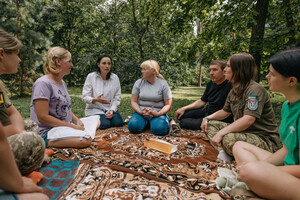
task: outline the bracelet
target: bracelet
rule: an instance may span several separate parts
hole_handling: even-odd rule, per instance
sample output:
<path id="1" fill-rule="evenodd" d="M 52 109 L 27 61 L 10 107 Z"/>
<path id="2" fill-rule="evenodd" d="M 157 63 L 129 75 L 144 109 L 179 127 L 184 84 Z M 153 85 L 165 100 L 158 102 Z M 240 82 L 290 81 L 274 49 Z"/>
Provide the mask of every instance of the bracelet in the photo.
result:
<path id="1" fill-rule="evenodd" d="M 209 121 L 211 120 L 207 117 L 203 117 L 206 119 Z"/>
<path id="2" fill-rule="evenodd" d="M 143 109 L 139 108 L 140 109 L 136 112 L 138 113 Z"/>

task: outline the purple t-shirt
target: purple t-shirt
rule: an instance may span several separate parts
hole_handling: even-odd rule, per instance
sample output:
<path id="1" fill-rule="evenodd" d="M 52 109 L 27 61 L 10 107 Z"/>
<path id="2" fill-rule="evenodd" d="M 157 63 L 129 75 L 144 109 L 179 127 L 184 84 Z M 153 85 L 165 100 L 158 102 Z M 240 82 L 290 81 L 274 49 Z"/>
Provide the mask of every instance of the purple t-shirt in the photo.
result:
<path id="1" fill-rule="evenodd" d="M 30 119 L 36 122 L 40 129 L 40 136 L 44 136 L 46 132 L 53 128 L 39 122 L 37 118 L 35 105 L 33 100 L 40 99 L 44 99 L 48 100 L 49 104 L 49 115 L 50 115 L 63 121 L 71 123 L 72 122 L 71 99 L 68 93 L 67 87 L 64 80 L 62 86 L 55 83 L 46 75 L 45 75 L 36 80 L 32 88 L 31 106 L 30 115 Z"/>

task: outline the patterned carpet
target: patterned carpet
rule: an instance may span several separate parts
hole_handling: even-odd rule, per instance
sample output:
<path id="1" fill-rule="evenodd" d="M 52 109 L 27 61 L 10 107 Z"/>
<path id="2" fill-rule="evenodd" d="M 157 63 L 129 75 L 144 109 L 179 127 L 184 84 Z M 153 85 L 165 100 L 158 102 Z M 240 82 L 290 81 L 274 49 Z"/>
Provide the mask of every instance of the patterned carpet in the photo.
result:
<path id="1" fill-rule="evenodd" d="M 103 199 L 107 200 L 112 199 L 231 199 L 224 192 L 217 187 L 214 181 L 217 176 L 217 167 L 233 168 L 235 164 L 228 164 L 217 159 L 217 151 L 209 144 L 205 135 L 196 131 L 182 131 L 182 136 L 178 137 L 170 136 L 159 137 L 147 132 L 140 134 L 132 134 L 128 132 L 126 126 L 118 128 L 113 128 L 102 131 L 98 130 L 94 141 L 90 147 L 83 149 L 54 149 L 55 155 L 65 160 L 70 160 L 79 159 L 81 164 L 72 183 L 59 199 Z M 150 139 L 151 138 L 161 139 L 178 146 L 178 150 L 174 153 L 168 155 L 155 150 L 144 147 L 144 138 Z"/>
<path id="2" fill-rule="evenodd" d="M 49 164 L 43 167 L 39 170 L 43 175 L 44 177 L 38 185 L 42 187 L 44 191 L 44 193 L 50 197 L 52 198 L 50 199 L 56 200 L 71 183 L 78 167 L 79 165 L 79 161 L 77 160 L 74 160 L 70 161 L 53 161 Z"/>

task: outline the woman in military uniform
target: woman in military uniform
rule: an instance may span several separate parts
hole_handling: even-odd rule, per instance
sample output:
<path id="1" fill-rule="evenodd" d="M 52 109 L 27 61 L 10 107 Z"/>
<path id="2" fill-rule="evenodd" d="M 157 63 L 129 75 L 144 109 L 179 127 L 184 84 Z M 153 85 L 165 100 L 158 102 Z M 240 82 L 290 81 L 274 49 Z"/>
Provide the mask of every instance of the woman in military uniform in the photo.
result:
<path id="1" fill-rule="evenodd" d="M 224 108 L 204 118 L 201 127 L 204 132 L 206 132 L 212 144 L 220 153 L 220 158 L 226 161 L 231 159 L 227 154 L 232 155 L 232 148 L 235 142 L 242 141 L 255 145 L 270 152 L 274 152 L 277 150 L 279 140 L 278 127 L 268 93 L 263 86 L 254 81 L 257 74 L 257 69 L 254 58 L 249 53 L 239 53 L 231 56 L 228 61 L 227 65 L 224 70 L 226 79 L 232 82 L 233 86 L 227 97 Z M 234 117 L 234 122 L 230 124 L 218 121 L 227 117 L 232 113 Z"/>
<path id="2" fill-rule="evenodd" d="M 16 199 L 39 199 L 43 200 L 48 198 L 46 195 L 42 194 L 42 189 L 33 183 L 32 180 L 20 175 L 26 175 L 40 167 L 44 159 L 45 145 L 43 140 L 39 135 L 34 132 L 25 132 L 24 122 L 20 114 L 14 106 L 10 102 L 5 89 L 4 84 L 0 81 L 0 152 L 0 190 L 0 200 L 5 199 L 5 200 Z M 16 73 L 19 62 L 21 61 L 18 55 L 21 47 L 21 42 L 6 32 L 0 29 L 0 74 L 9 74 Z"/>

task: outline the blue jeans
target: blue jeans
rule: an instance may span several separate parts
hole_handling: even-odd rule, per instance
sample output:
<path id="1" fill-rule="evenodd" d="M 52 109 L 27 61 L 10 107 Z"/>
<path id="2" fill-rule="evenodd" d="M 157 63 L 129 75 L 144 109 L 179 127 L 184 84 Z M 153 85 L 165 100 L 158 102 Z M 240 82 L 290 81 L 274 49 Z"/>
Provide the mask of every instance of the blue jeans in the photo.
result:
<path id="1" fill-rule="evenodd" d="M 114 116 L 110 119 L 107 119 L 105 115 L 106 114 L 99 114 L 100 118 L 100 124 L 99 129 L 103 130 L 111 127 L 119 127 L 123 126 L 123 120 L 121 116 L 118 112 L 114 112 L 113 115 Z"/>
<path id="2" fill-rule="evenodd" d="M 136 133 L 140 133 L 144 130 L 148 123 L 150 123 L 150 128 L 151 132 L 155 135 L 163 136 L 168 134 L 169 128 L 169 118 L 167 114 L 157 117 L 144 117 L 136 112 L 135 112 L 130 119 L 128 124 L 128 128 L 130 132 Z"/>

